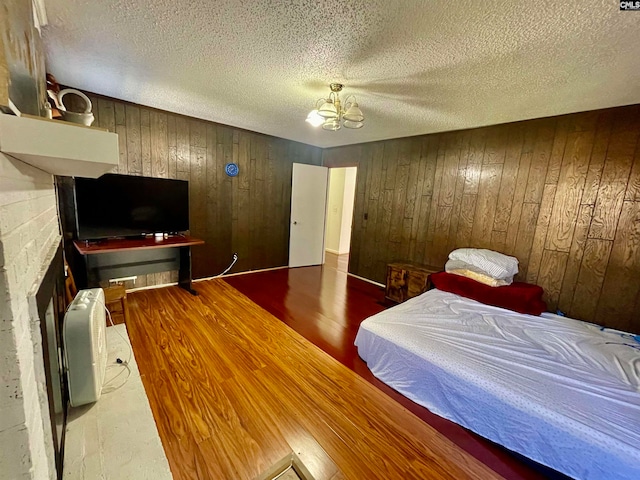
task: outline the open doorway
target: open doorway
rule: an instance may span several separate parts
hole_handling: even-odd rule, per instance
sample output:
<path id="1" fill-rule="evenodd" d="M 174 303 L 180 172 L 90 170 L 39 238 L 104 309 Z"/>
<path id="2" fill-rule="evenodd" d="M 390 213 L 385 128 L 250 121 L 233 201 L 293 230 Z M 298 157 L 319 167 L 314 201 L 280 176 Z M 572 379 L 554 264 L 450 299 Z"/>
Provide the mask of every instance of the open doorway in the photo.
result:
<path id="1" fill-rule="evenodd" d="M 325 264 L 336 268 L 341 271 L 347 272 L 350 249 L 352 225 L 356 185 L 357 167 L 329 168 L 329 182 L 327 200 L 327 210 L 325 230 Z"/>

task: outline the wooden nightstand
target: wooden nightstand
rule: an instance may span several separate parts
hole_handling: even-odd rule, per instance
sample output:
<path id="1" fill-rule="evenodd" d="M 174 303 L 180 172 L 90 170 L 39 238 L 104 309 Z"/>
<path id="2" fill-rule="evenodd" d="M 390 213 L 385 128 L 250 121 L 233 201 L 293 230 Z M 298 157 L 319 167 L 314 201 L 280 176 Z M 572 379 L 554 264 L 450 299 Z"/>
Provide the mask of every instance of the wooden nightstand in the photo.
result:
<path id="1" fill-rule="evenodd" d="M 407 263 L 393 263 L 388 265 L 387 270 L 387 276 L 385 294 L 386 299 L 401 303 L 426 291 L 432 287 L 428 278 L 431 273 L 442 271 L 442 268 L 430 266 Z"/>

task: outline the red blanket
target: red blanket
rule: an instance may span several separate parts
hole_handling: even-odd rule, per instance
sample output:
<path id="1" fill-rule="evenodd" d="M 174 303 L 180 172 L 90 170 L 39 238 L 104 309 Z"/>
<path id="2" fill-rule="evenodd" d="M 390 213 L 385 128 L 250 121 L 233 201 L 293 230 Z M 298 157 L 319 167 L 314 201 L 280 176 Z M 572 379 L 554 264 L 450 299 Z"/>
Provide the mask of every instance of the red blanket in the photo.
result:
<path id="1" fill-rule="evenodd" d="M 469 278 L 441 271 L 430 276 L 434 286 L 440 290 L 453 293 L 490 305 L 504 308 L 526 314 L 539 315 L 547 309 L 546 303 L 542 299 L 543 289 L 539 286 L 522 282 L 515 282 L 507 286 L 492 287 L 481 283 Z"/>

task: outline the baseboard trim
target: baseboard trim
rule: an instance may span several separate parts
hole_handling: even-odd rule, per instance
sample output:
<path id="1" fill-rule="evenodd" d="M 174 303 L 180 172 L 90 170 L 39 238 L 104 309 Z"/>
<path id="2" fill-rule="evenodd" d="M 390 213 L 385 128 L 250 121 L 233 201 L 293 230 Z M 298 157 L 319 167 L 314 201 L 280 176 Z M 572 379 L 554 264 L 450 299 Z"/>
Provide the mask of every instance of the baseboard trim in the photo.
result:
<path id="1" fill-rule="evenodd" d="M 384 284 L 365 278 L 348 272 L 347 275 L 354 277 L 358 279 L 377 286 L 384 288 L 386 287 Z"/>
<path id="2" fill-rule="evenodd" d="M 269 271 L 290 268 L 287 266 L 282 266 L 280 267 L 275 267 L 263 269 L 252 270 L 227 274 L 223 276 L 215 276 L 197 279 L 192 280 L 192 283 L 196 283 L 200 282 L 214 279 L 218 278 L 222 278 L 235 276 Z M 168 287 L 172 286 L 176 286 L 179 284 L 176 282 L 171 282 L 173 283 L 168 283 L 148 286 L 138 287 L 127 289 L 127 293 L 133 293 L 139 291 Z"/>
<path id="3" fill-rule="evenodd" d="M 136 287 L 129 289 L 126 290 L 127 293 L 133 293 L 139 291 L 149 290 L 153 289 L 162 288 L 173 286 L 177 286 L 179 284 L 176 282 L 171 282 L 173 283 L 169 283 L 154 285 L 140 287 Z"/>
<path id="4" fill-rule="evenodd" d="M 205 278 L 196 279 L 192 281 L 194 283 L 218 278 L 222 278 L 236 276 L 249 274 L 277 270 L 290 268 L 287 266 L 281 266 L 279 267 L 274 267 L 263 269 L 250 270 L 246 271 L 239 272 L 226 274 L 223 276 L 218 275 L 218 276 L 207 277 Z"/>
<path id="5" fill-rule="evenodd" d="M 342 252 L 342 253 L 336 250 L 331 249 L 327 248 L 325 248 L 325 252 L 326 252 L 337 255 L 343 255 L 351 253 L 348 251 Z"/>
<path id="6" fill-rule="evenodd" d="M 282 266 L 280 267 L 275 267 L 263 269 L 252 270 L 227 274 L 221 277 L 219 276 L 215 276 L 197 279 L 193 279 L 192 283 L 196 283 L 213 279 L 229 277 L 263 272 L 276 270 L 287 269 L 290 267 L 286 266 Z M 178 285 L 177 281 L 172 283 L 169 283 L 156 285 L 132 288 L 133 289 L 127 289 L 127 293 L 133 293 L 139 291 L 161 288 Z M 347 272 L 348 275 L 371 284 L 384 288 L 386 288 L 384 284 L 372 280 Z"/>

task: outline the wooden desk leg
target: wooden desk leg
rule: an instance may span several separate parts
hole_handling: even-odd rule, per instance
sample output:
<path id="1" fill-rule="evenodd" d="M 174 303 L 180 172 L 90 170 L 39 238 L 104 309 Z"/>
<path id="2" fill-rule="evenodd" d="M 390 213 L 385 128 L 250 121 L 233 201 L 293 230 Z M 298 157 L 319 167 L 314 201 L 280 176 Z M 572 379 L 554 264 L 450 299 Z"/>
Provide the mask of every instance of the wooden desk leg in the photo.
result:
<path id="1" fill-rule="evenodd" d="M 126 324 L 128 323 L 128 319 L 129 315 L 128 310 L 128 305 L 126 293 L 125 293 L 124 297 L 121 299 L 123 312 L 124 322 Z"/>
<path id="2" fill-rule="evenodd" d="M 186 246 L 184 247 L 180 247 L 180 258 L 179 277 L 178 282 L 179 286 L 187 291 L 193 295 L 198 295 L 198 292 L 192 288 L 191 256 L 191 246 Z"/>

